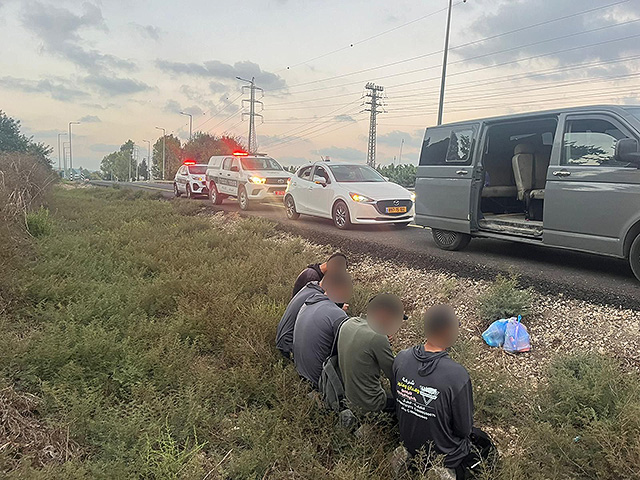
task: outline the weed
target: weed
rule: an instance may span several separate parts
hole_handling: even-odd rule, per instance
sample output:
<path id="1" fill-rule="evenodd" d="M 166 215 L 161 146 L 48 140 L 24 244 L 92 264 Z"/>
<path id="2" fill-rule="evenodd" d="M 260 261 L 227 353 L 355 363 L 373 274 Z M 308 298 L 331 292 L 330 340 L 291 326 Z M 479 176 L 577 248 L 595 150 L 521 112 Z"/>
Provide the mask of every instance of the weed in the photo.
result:
<path id="1" fill-rule="evenodd" d="M 517 276 L 513 275 L 509 277 L 498 275 L 495 281 L 486 292 L 479 297 L 478 302 L 478 308 L 481 319 L 488 325 L 495 320 L 520 315 L 524 317 L 528 315 L 531 311 L 532 296 L 530 290 L 522 290 L 518 288 L 518 280 Z"/>
<path id="2" fill-rule="evenodd" d="M 42 237 L 50 234 L 52 229 L 52 222 L 49 215 L 49 210 L 41 206 L 38 210 L 26 214 L 26 224 L 28 233 L 36 238 Z"/>

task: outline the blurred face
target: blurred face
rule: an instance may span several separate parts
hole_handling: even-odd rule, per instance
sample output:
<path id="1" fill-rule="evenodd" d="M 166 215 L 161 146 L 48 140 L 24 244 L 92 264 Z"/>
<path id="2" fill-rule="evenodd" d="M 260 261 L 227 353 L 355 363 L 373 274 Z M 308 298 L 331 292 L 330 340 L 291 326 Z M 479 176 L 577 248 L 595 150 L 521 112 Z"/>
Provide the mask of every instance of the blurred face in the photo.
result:
<path id="1" fill-rule="evenodd" d="M 458 319 L 455 318 L 451 319 L 450 324 L 446 329 L 442 331 L 427 337 L 428 342 L 443 348 L 448 348 L 454 345 L 459 335 L 459 324 Z"/>
<path id="2" fill-rule="evenodd" d="M 335 286 L 331 287 L 327 286 L 325 290 L 326 295 L 335 303 L 347 303 L 351 297 L 353 288 L 351 284 L 347 286 Z"/>
<path id="3" fill-rule="evenodd" d="M 403 315 L 383 309 L 378 309 L 367 313 L 367 320 L 371 328 L 378 333 L 388 336 L 395 335 L 402 325 L 403 319 Z"/>
<path id="4" fill-rule="evenodd" d="M 338 256 L 333 258 L 327 262 L 327 271 L 346 271 L 346 260 L 343 256 Z"/>

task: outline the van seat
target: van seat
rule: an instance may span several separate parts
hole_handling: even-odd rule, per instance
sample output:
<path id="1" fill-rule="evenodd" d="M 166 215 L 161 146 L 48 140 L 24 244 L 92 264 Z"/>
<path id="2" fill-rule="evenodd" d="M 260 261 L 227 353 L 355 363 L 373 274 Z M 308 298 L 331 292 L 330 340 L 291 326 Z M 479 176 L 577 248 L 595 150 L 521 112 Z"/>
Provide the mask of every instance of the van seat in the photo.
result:
<path id="1" fill-rule="evenodd" d="M 516 186 L 499 185 L 497 186 L 487 186 L 483 187 L 482 192 L 482 197 L 487 198 L 510 197 L 516 197 L 517 193 L 517 189 Z"/>
<path id="2" fill-rule="evenodd" d="M 533 145 L 529 144 L 517 144 L 514 150 L 514 155 L 512 159 L 512 166 L 517 188 L 517 196 L 519 200 L 527 201 L 529 197 L 529 192 L 534 189 L 534 157 L 535 149 Z"/>

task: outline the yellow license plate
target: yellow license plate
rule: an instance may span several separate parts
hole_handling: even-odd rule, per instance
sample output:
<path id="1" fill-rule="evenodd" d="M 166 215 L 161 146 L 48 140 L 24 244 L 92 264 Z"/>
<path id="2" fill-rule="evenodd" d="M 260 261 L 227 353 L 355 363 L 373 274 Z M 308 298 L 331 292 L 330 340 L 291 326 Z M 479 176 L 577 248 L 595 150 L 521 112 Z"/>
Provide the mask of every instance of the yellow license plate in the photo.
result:
<path id="1" fill-rule="evenodd" d="M 386 213 L 406 213 L 407 209 L 407 207 L 403 207 L 387 207 L 386 209 Z"/>

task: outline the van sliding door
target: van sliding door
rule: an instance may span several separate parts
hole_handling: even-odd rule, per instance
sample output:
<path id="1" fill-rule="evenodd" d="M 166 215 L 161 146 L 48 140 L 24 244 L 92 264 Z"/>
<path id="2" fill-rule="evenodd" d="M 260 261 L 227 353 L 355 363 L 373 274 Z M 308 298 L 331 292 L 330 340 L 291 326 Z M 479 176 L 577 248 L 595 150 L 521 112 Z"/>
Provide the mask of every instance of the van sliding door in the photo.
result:
<path id="1" fill-rule="evenodd" d="M 423 226 L 465 233 L 470 233 L 470 208 L 473 174 L 473 151 L 479 127 L 478 123 L 463 125 L 437 127 L 428 129 L 425 135 L 416 178 L 416 223 Z"/>

